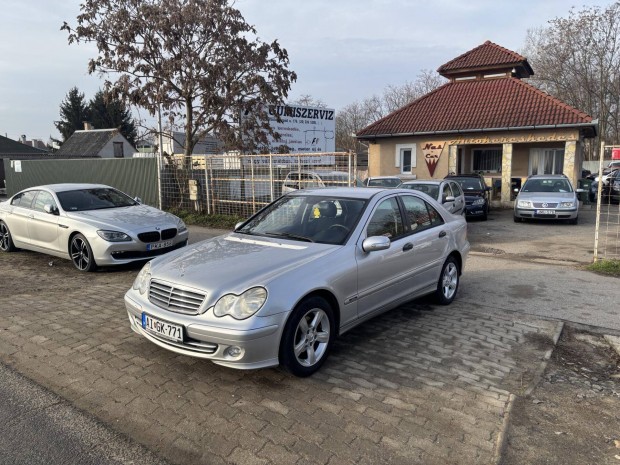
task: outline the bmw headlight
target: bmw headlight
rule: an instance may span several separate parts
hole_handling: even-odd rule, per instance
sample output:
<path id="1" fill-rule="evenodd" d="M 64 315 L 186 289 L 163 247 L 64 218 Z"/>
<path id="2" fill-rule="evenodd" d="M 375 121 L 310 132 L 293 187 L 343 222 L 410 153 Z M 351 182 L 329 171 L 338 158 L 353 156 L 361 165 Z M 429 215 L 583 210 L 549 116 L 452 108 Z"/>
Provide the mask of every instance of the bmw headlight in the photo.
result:
<path id="1" fill-rule="evenodd" d="M 177 222 L 177 231 L 180 233 L 186 231 L 187 229 L 186 225 L 183 220 L 179 218 Z"/>
<path id="2" fill-rule="evenodd" d="M 517 206 L 520 208 L 531 208 L 532 206 L 532 205 L 531 201 L 519 200 Z"/>
<path id="3" fill-rule="evenodd" d="M 560 205 L 561 208 L 573 208 L 575 205 L 576 204 L 572 201 L 568 202 L 561 202 Z"/>
<path id="4" fill-rule="evenodd" d="M 141 295 L 147 291 L 150 282 L 151 276 L 151 262 L 147 262 L 139 273 L 134 281 L 132 288 L 135 290 L 138 290 Z"/>
<path id="5" fill-rule="evenodd" d="M 218 300 L 214 307 L 214 315 L 218 317 L 229 315 L 238 320 L 243 320 L 255 314 L 262 307 L 266 300 L 267 296 L 267 290 L 261 287 L 256 287 L 248 290 L 238 296 L 234 294 L 229 294 L 225 295 Z"/>
<path id="6" fill-rule="evenodd" d="M 479 198 L 475 200 L 474 200 L 472 204 L 475 205 L 484 205 L 486 202 L 487 201 L 483 198 Z"/>
<path id="7" fill-rule="evenodd" d="M 98 230 L 97 233 L 101 238 L 109 242 L 123 242 L 132 241 L 131 237 L 123 232 L 107 230 Z"/>

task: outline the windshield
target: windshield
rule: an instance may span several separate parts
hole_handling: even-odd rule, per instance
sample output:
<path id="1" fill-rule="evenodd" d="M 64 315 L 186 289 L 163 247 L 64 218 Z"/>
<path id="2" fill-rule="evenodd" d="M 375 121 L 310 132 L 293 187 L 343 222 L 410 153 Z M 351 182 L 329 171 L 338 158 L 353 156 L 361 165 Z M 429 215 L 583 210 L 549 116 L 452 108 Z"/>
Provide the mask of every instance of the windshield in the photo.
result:
<path id="1" fill-rule="evenodd" d="M 485 189 L 479 179 L 463 178 L 456 178 L 453 180 L 460 184 L 462 188 L 465 192 L 469 190 L 476 190 L 480 191 Z"/>
<path id="2" fill-rule="evenodd" d="M 280 237 L 292 240 L 330 244 L 343 244 L 359 220 L 366 204 L 366 200 L 326 196 L 284 196 L 260 212 L 248 221 L 243 227 L 235 232 L 239 233 L 271 237 Z"/>
<path id="3" fill-rule="evenodd" d="M 567 179 L 528 179 L 522 189 L 523 192 L 527 192 L 566 193 L 574 191 Z"/>
<path id="4" fill-rule="evenodd" d="M 439 189 L 439 185 L 435 184 L 419 184 L 404 184 L 399 187 L 406 188 L 416 190 L 424 193 L 434 198 L 438 198 Z"/>
<path id="5" fill-rule="evenodd" d="M 125 207 L 137 205 L 137 202 L 125 194 L 112 188 L 89 188 L 56 193 L 61 206 L 66 211 L 83 211 Z"/>

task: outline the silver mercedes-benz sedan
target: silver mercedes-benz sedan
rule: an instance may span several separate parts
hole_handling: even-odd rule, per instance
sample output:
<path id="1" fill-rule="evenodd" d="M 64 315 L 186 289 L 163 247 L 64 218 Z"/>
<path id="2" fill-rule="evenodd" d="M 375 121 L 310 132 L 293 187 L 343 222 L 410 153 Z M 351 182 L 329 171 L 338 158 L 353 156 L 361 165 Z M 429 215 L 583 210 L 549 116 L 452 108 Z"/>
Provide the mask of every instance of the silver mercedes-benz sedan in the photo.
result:
<path id="1" fill-rule="evenodd" d="M 296 376 L 310 376 L 323 364 L 336 337 L 364 321 L 414 298 L 434 293 L 439 304 L 450 304 L 455 297 L 470 246 L 465 219 L 448 213 L 439 203 L 422 193 L 410 190 L 365 188 L 301 189 L 279 198 L 228 234 L 191 245 L 186 248 L 155 259 L 146 264 L 125 296 L 125 303 L 132 329 L 157 345 L 177 353 L 209 359 L 218 364 L 245 369 L 282 365 Z"/>
<path id="2" fill-rule="evenodd" d="M 171 214 L 143 204 L 110 186 L 95 184 L 74 184 L 68 183 L 39 186 L 23 190 L 0 204 L 0 251 L 11 252 L 18 248 L 30 250 L 72 260 L 75 267 L 81 271 L 94 271 L 98 266 L 117 265 L 151 258 L 187 245 L 189 232 L 181 219 Z"/>

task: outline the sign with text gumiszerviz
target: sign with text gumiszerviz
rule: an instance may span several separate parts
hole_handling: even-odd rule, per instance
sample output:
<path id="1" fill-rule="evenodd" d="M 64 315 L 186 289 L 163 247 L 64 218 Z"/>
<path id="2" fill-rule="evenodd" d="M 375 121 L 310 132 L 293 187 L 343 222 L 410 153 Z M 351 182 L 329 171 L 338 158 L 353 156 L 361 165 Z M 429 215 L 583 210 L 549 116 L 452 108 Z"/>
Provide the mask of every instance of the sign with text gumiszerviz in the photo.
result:
<path id="1" fill-rule="evenodd" d="M 279 105 L 268 107 L 269 121 L 272 129 L 281 136 L 277 142 L 272 136 L 269 141 L 271 151 L 277 154 L 280 146 L 287 146 L 286 152 L 291 153 L 335 152 L 335 113 L 333 109 L 291 105 Z M 276 115 L 280 116 L 281 122 L 277 122 Z"/>

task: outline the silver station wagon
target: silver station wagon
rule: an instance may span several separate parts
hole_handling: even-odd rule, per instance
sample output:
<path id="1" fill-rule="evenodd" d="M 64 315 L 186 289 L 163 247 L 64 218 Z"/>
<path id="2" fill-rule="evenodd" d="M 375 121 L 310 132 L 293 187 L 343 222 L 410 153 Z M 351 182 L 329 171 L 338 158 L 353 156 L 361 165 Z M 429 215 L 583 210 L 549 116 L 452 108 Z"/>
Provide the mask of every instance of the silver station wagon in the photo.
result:
<path id="1" fill-rule="evenodd" d="M 146 264 L 125 296 L 125 303 L 132 329 L 153 343 L 177 353 L 209 359 L 218 364 L 236 368 L 251 369 L 281 365 L 297 376 L 310 376 L 323 364 L 336 337 L 364 321 L 414 298 L 434 293 L 439 304 L 450 304 L 455 297 L 470 246 L 465 219 L 449 214 L 438 202 L 413 190 L 364 188 L 303 189 L 286 195 L 266 207 L 227 235 L 197 243 L 153 260 Z"/>

